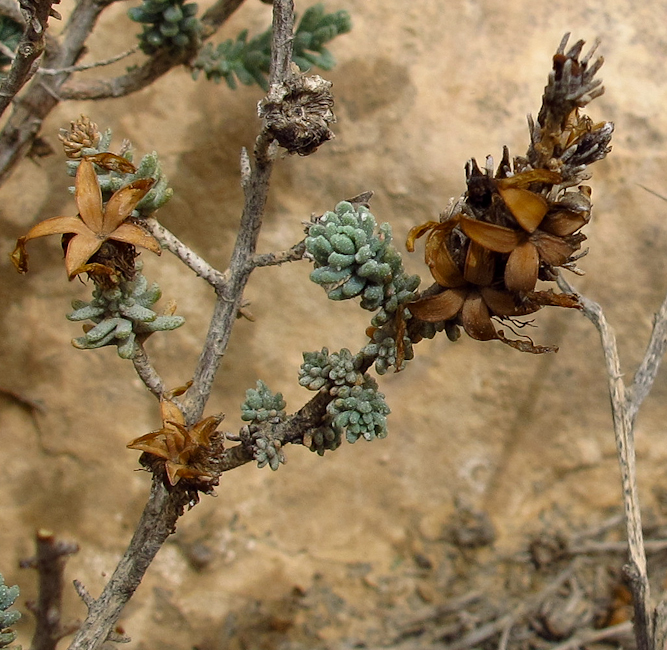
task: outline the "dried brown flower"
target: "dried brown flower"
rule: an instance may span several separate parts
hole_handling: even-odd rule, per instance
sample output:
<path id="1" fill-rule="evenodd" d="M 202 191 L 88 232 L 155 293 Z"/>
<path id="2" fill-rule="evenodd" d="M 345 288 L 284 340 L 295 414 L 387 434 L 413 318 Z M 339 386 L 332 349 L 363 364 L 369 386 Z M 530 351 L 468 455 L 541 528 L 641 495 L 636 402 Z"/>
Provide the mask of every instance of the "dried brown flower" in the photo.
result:
<path id="1" fill-rule="evenodd" d="M 65 265 L 69 280 L 83 272 L 114 273 L 113 269 L 102 264 L 88 263 L 92 256 L 108 241 L 119 242 L 148 249 L 157 254 L 162 252 L 156 239 L 140 226 L 126 221 L 138 203 L 148 192 L 154 183 L 153 179 L 136 180 L 114 193 L 104 208 L 100 188 L 93 164 L 84 158 L 77 169 L 75 199 L 80 214 L 75 217 L 60 216 L 48 219 L 33 226 L 25 236 L 19 238 L 11 259 L 18 271 L 24 274 L 28 269 L 28 257 L 25 246 L 28 240 L 52 234 L 74 235 L 66 242 Z"/>
<path id="2" fill-rule="evenodd" d="M 415 240 L 427 234 L 425 260 L 438 286 L 408 306 L 414 317 L 427 322 L 447 321 L 461 325 L 468 335 L 479 340 L 499 340 L 527 352 L 545 352 L 555 348 L 536 346 L 532 342 L 509 340 L 493 323 L 493 318 L 513 322 L 512 318 L 532 313 L 546 305 L 580 307 L 574 296 L 534 290 L 538 280 L 556 280 L 559 267 L 577 271 L 575 261 L 582 255 L 575 255 L 586 238 L 579 230 L 588 223 L 590 216 L 590 187 L 578 184 L 590 176 L 586 166 L 606 156 L 613 127 L 611 123 L 594 124 L 579 112 L 580 108 L 603 92 L 601 82 L 593 78 L 603 63 L 601 57 L 590 64 L 595 47 L 579 61 L 583 40 L 565 52 L 566 36 L 557 50 L 537 123 L 530 120 L 531 143 L 526 156 L 511 161 L 506 147 L 496 172 L 490 156 L 482 172 L 473 158 L 467 165 L 467 192 L 442 214 L 439 222 L 430 221 L 411 229 L 407 242 L 408 251 L 414 250 Z"/>
<path id="3" fill-rule="evenodd" d="M 210 461 L 211 453 L 216 454 L 222 450 L 222 436 L 215 436 L 216 446 L 212 444 L 217 428 L 224 416 L 219 414 L 205 418 L 191 427 L 187 427 L 183 413 L 173 399 L 187 391 L 189 384 L 164 393 L 160 403 L 162 428 L 131 441 L 126 447 L 147 453 L 164 460 L 164 467 L 168 481 L 173 487 L 182 479 L 206 483 L 214 482 L 219 474 Z"/>

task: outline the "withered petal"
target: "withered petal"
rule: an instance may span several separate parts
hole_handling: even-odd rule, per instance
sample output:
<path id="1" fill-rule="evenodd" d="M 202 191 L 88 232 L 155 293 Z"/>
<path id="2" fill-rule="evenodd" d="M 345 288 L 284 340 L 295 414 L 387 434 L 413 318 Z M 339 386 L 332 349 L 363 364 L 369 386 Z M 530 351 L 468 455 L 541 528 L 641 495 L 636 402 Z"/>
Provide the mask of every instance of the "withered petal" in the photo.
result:
<path id="1" fill-rule="evenodd" d="M 461 218 L 461 229 L 471 240 L 492 251 L 500 253 L 509 253 L 516 248 L 525 237 L 523 233 L 515 230 L 494 224 L 480 221 L 465 216 Z"/>
<path id="2" fill-rule="evenodd" d="M 160 255 L 162 250 L 157 240 L 149 233 L 140 226 L 132 223 L 122 223 L 110 234 L 106 238 L 127 243 L 149 250 L 155 254 Z"/>
<path id="3" fill-rule="evenodd" d="M 464 289 L 450 289 L 434 296 L 429 296 L 408 304 L 408 308 L 413 315 L 421 320 L 428 322 L 439 322 L 444 320 L 448 320 L 456 316 L 463 306 L 468 291 Z"/>
<path id="4" fill-rule="evenodd" d="M 530 240 L 538 250 L 540 258 L 545 262 L 553 266 L 559 266 L 567 262 L 571 255 L 579 247 L 575 244 L 571 243 L 560 237 L 539 230 L 532 234 Z"/>
<path id="5" fill-rule="evenodd" d="M 108 202 L 105 209 L 104 218 L 103 232 L 106 236 L 116 230 L 131 214 L 139 202 L 150 190 L 155 182 L 154 179 L 139 179 L 115 192 L 111 197 Z"/>
<path id="6" fill-rule="evenodd" d="M 440 222 L 433 221 L 429 221 L 425 223 L 414 227 L 409 231 L 406 243 L 406 249 L 410 252 L 414 252 L 414 247 L 415 241 L 431 230 L 440 225 Z"/>
<path id="7" fill-rule="evenodd" d="M 548 210 L 548 205 L 544 197 L 528 190 L 516 188 L 498 189 L 506 205 L 521 227 L 531 234 L 538 227 Z"/>
<path id="8" fill-rule="evenodd" d="M 538 305 L 543 306 L 558 306 L 568 308 L 582 309 L 582 305 L 576 294 L 560 293 L 556 293 L 552 290 L 548 290 L 546 291 L 534 291 L 526 293 L 526 299 L 533 302 Z"/>
<path id="9" fill-rule="evenodd" d="M 493 252 L 475 241 L 471 240 L 467 252 L 464 270 L 464 278 L 471 283 L 480 286 L 487 286 L 492 283 L 495 267 L 495 257 Z"/>
<path id="10" fill-rule="evenodd" d="M 533 183 L 538 183 L 557 184 L 561 182 L 562 178 L 560 173 L 553 171 L 540 168 L 521 172 L 511 177 L 501 179 L 497 179 L 496 183 L 499 189 L 516 188 L 526 188 Z"/>
<path id="11" fill-rule="evenodd" d="M 104 225 L 104 219 L 102 205 L 102 196 L 99 182 L 92 163 L 85 159 L 80 162 L 76 177 L 75 188 L 75 199 L 81 219 L 90 230 L 97 234 L 102 232 Z"/>
<path id="12" fill-rule="evenodd" d="M 451 232 L 452 228 L 435 230 L 430 234 L 426 243 L 425 252 L 425 260 L 430 270 L 433 277 L 440 286 L 451 288 L 462 286 L 465 282 L 463 275 L 452 258 L 447 246 L 448 238 Z"/>
<path id="13" fill-rule="evenodd" d="M 93 155 L 85 156 L 85 159 L 90 161 L 107 170 L 122 173 L 134 174 L 137 170 L 135 166 L 127 159 L 119 155 L 109 152 L 103 152 Z"/>
<path id="14" fill-rule="evenodd" d="M 536 312 L 540 309 L 541 305 L 522 300 L 515 294 L 488 287 L 483 287 L 479 291 L 492 314 L 500 317 L 515 316 L 520 316 Z"/>
<path id="15" fill-rule="evenodd" d="M 65 257 L 65 264 L 67 273 L 70 280 L 83 271 L 82 268 L 86 263 L 99 249 L 103 241 L 94 234 L 89 229 L 85 233 L 77 234 L 68 242 Z"/>
<path id="16" fill-rule="evenodd" d="M 580 213 L 576 213 L 568 211 L 560 211 L 555 213 L 549 214 L 543 219 L 540 225 L 541 230 L 556 236 L 567 236 L 573 234 L 588 222 L 587 217 Z"/>
<path id="17" fill-rule="evenodd" d="M 493 324 L 489 310 L 480 293 L 475 291 L 468 294 L 463 306 L 461 314 L 463 327 L 465 331 L 471 338 L 484 341 L 498 338 L 496 330 Z"/>
<path id="18" fill-rule="evenodd" d="M 507 261 L 504 277 L 505 281 L 505 286 L 511 291 L 532 291 L 536 285 L 539 269 L 539 255 L 536 247 L 532 242 L 526 241 L 513 250 Z"/>
<path id="19" fill-rule="evenodd" d="M 196 444 L 207 446 L 210 444 L 210 438 L 224 418 L 224 414 L 220 413 L 208 417 L 202 420 L 193 426 L 191 432 L 191 436 Z"/>

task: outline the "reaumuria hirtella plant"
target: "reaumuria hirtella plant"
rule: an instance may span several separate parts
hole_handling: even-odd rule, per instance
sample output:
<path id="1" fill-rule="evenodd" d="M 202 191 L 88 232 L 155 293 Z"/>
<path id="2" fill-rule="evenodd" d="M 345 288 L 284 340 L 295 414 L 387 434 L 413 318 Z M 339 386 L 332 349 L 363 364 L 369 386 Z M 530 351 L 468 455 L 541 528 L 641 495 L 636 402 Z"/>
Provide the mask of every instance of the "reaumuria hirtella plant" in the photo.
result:
<path id="1" fill-rule="evenodd" d="M 120 357 L 132 360 L 143 382 L 160 401 L 161 428 L 132 440 L 127 446 L 142 452 L 140 463 L 154 475 L 150 502 L 122 562 L 130 567 L 114 575 L 98 600 L 86 596 L 90 614 L 71 648 L 93 648 L 103 642 L 157 550 L 172 531 L 185 506 L 195 504 L 201 493 L 211 494 L 224 472 L 251 461 L 275 470 L 284 462 L 286 444 L 302 444 L 321 455 L 343 443 L 386 436 L 388 407 L 371 372 L 400 371 L 415 354 L 415 344 L 444 330 L 454 340 L 460 328 L 477 340 L 499 340 L 525 352 L 547 352 L 525 337 L 513 341 L 494 326 L 494 320 L 511 324 L 544 306 L 579 307 L 577 296 L 535 288 L 538 281 L 555 281 L 561 268 L 577 271 L 575 264 L 591 209 L 588 166 L 608 154 L 612 124 L 595 124 L 580 111 L 604 90 L 595 76 L 603 61 L 581 56 L 582 40 L 566 51 L 567 38 L 559 45 L 537 119 L 530 122 L 530 145 L 525 156 L 511 160 L 506 148 L 497 171 L 490 156 L 482 171 L 473 159 L 467 163 L 467 190 L 435 221 L 413 227 L 407 247 L 427 232 L 426 262 L 437 284 L 418 294 L 419 277 L 405 273 L 389 224 L 379 224 L 369 208 L 370 193 L 344 201 L 307 224 L 304 239 L 285 252 L 259 255 L 255 251 L 277 144 L 298 155 L 308 155 L 332 137 L 333 103 L 329 81 L 297 73 L 290 65 L 292 15 L 286 3 L 275 2 L 274 11 L 273 56 L 268 94 L 258 108 L 264 124 L 251 157 L 244 151 L 241 166 L 246 202 L 236 243 L 227 271 L 220 273 L 159 224 L 155 212 L 172 195 L 155 154 L 146 155 L 135 167 L 129 144 L 110 152 L 110 132 L 103 134 L 84 116 L 61 135 L 73 175 L 78 216 L 55 217 L 36 225 L 18 241 L 12 259 L 20 272 L 27 271 L 26 245 L 32 238 L 61 233 L 68 278 L 86 275 L 94 286 L 91 301 L 75 301 L 69 319 L 85 322 L 83 336 L 73 339 L 77 349 L 116 345 Z M 246 424 L 235 434 L 217 431 L 223 415 L 203 415 L 230 331 L 243 304 L 243 290 L 252 269 L 302 259 L 313 262 L 312 278 L 332 300 L 359 299 L 362 308 L 372 313 L 367 342 L 356 354 L 347 349 L 304 352 L 297 380 L 316 395 L 297 412 L 288 416 L 281 393 L 273 393 L 262 380 L 248 390 L 241 411 Z M 168 390 L 149 359 L 144 343 L 151 334 L 184 325 L 170 304 L 161 314 L 153 310 L 161 291 L 142 276 L 138 250 L 170 251 L 213 286 L 218 298 L 199 364 L 183 386 Z M 114 615 L 101 619 L 110 607 Z"/>

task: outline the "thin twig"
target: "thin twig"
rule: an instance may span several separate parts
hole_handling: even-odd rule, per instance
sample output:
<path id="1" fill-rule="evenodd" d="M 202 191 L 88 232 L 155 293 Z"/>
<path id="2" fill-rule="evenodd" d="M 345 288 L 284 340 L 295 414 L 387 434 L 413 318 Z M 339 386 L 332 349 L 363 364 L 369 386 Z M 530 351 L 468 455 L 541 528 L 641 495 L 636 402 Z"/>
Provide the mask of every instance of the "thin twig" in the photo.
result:
<path id="1" fill-rule="evenodd" d="M 551 646 L 549 650 L 575 650 L 593 643 L 608 639 L 625 638 L 632 636 L 633 627 L 631 621 L 625 621 L 618 624 L 600 629 L 593 629 L 579 632 L 566 641 L 555 646 Z"/>
<path id="2" fill-rule="evenodd" d="M 93 68 L 106 66 L 112 64 L 130 56 L 140 50 L 138 45 L 126 51 L 104 60 L 87 64 L 76 65 L 65 68 L 54 69 L 41 67 L 37 72 L 38 74 L 51 76 L 66 73 L 70 73 L 88 70 Z"/>
<path id="3" fill-rule="evenodd" d="M 168 250 L 181 260 L 188 267 L 214 287 L 222 289 L 226 282 L 226 276 L 212 266 L 181 241 L 153 217 L 149 217 L 144 223 L 149 232 L 157 239 L 164 248 Z"/>
<path id="4" fill-rule="evenodd" d="M 35 0 L 24 5 L 30 9 L 25 11 L 29 19 L 24 34 L 18 46 L 10 68 L 0 84 L 0 115 L 2 115 L 13 99 L 34 73 L 37 61 L 45 49 L 45 35 L 49 16 L 52 11 L 53 0 Z M 27 11 L 31 11 L 29 17 Z"/>
<path id="5" fill-rule="evenodd" d="M 195 51 L 185 51 L 177 56 L 163 50 L 159 50 L 140 66 L 127 73 L 110 79 L 88 80 L 71 80 L 61 88 L 60 95 L 63 100 L 98 100 L 112 97 L 116 98 L 136 92 L 150 85 L 173 68 L 187 63 L 194 57 Z M 202 40 L 208 40 L 245 0 L 219 0 L 202 16 Z"/>
<path id="6" fill-rule="evenodd" d="M 278 252 L 260 254 L 256 254 L 251 261 L 252 266 L 255 268 L 278 265 L 288 262 L 297 261 L 302 259 L 305 252 L 305 239 L 286 250 Z"/>
<path id="7" fill-rule="evenodd" d="M 576 559 L 552 581 L 538 593 L 521 603 L 510 613 L 478 627 L 457 641 L 447 646 L 447 650 L 466 650 L 481 643 L 489 638 L 511 626 L 516 622 L 537 611 L 545 600 L 559 589 L 574 573 L 578 563 Z"/>
<path id="8" fill-rule="evenodd" d="M 162 396 L 166 389 L 164 382 L 151 363 L 149 358 L 142 344 L 137 344 L 133 360 L 134 368 L 140 378 L 145 385 L 159 400 Z"/>
<path id="9" fill-rule="evenodd" d="M 624 567 L 632 591 L 635 616 L 635 632 L 638 650 L 653 650 L 653 634 L 652 611 L 641 520 L 641 515 L 637 485 L 633 423 L 631 417 L 614 333 L 607 321 L 600 305 L 577 293 L 581 303 L 583 313 L 597 328 L 600 336 L 607 372 L 613 420 L 621 477 L 627 536 L 629 548 L 629 564 Z M 560 275 L 558 282 L 561 289 L 569 293 L 576 293 L 566 280 Z"/>
<path id="10" fill-rule="evenodd" d="M 666 297 L 654 319 L 654 325 L 645 355 L 636 373 L 631 386 L 627 389 L 628 409 L 630 419 L 633 424 L 640 406 L 643 401 L 648 395 L 652 387 L 667 347 L 667 297 Z"/>
<path id="11" fill-rule="evenodd" d="M 74 622 L 65 624 L 61 622 L 65 564 L 68 557 L 79 550 L 77 544 L 57 540 L 52 532 L 45 530 L 38 530 L 36 536 L 37 553 L 35 557 L 20 562 L 21 568 L 33 568 L 37 570 L 39 575 L 39 594 L 37 603 L 28 603 L 29 608 L 36 617 L 36 626 L 31 645 L 31 650 L 55 650 L 59 640 L 77 630 L 81 622 Z"/>

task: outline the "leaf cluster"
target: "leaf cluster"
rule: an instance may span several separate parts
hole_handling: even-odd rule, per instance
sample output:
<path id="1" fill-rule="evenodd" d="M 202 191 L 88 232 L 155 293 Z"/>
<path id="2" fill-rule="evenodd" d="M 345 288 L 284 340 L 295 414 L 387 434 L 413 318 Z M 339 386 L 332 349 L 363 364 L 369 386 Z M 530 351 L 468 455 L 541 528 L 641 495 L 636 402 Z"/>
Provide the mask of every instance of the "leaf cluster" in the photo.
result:
<path id="1" fill-rule="evenodd" d="M 19 587 L 15 585 L 11 587 L 5 586 L 3 577 L 0 573 L 0 648 L 6 647 L 16 639 L 16 633 L 9 628 L 21 618 L 21 612 L 9 608 L 15 603 L 19 595 Z"/>
<path id="2" fill-rule="evenodd" d="M 231 89 L 235 89 L 238 81 L 245 85 L 256 83 L 266 91 L 269 87 L 267 78 L 271 58 L 270 54 L 272 31 L 270 27 L 264 32 L 248 40 L 248 30 L 243 30 L 235 40 L 230 39 L 215 46 L 209 42 L 202 48 L 193 64 L 193 77 L 196 79 L 202 70 L 207 78 L 219 83 L 223 78 Z M 328 71 L 335 65 L 335 60 L 325 45 L 339 35 L 351 31 L 351 20 L 348 12 L 343 10 L 327 14 L 321 2 L 309 8 L 302 17 L 294 36 L 292 59 L 303 72 L 315 66 Z"/>

